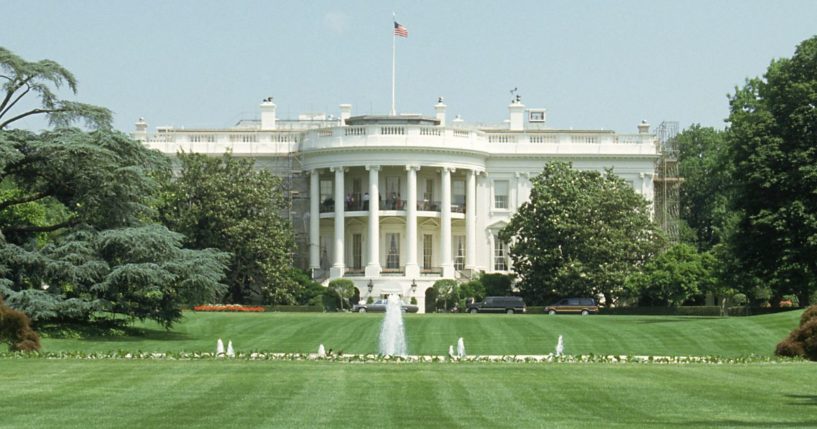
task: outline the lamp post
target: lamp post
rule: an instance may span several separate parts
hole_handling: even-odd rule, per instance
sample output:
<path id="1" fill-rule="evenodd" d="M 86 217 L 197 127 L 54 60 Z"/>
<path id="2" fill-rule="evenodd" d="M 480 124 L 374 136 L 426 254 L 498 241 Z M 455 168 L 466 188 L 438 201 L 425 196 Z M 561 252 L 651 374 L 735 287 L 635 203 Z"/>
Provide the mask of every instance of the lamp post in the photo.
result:
<path id="1" fill-rule="evenodd" d="M 371 295 L 372 291 L 373 291 L 373 287 L 374 287 L 372 279 L 369 279 L 367 286 L 369 295 Z"/>
<path id="2" fill-rule="evenodd" d="M 413 278 L 411 285 L 411 291 L 413 297 L 416 294 L 417 286 L 416 282 Z"/>

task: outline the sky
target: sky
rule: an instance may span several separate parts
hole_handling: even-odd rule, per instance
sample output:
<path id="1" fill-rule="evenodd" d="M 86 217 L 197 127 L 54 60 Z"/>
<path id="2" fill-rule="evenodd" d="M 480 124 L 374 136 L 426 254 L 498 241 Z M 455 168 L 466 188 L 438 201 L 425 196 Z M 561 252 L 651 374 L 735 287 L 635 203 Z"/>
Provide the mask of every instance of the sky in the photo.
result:
<path id="1" fill-rule="evenodd" d="M 608 129 L 634 134 L 641 119 L 655 125 L 663 121 L 677 121 L 682 129 L 694 124 L 725 128 L 729 95 L 748 78 L 762 76 L 773 59 L 792 56 L 798 43 L 817 34 L 817 1 L 720 0 L 648 1 L 533 0 L 529 1 L 394 1 L 151 0 L 139 1 L 107 0 L 3 0 L 0 15 L 0 45 L 29 61 L 51 59 L 69 69 L 79 80 L 78 95 L 63 92 L 66 98 L 107 107 L 114 112 L 114 127 L 129 133 L 140 116 L 154 127 L 220 128 L 260 116 L 258 106 L 263 98 L 273 96 L 281 119 L 294 118 L 300 113 L 321 112 L 337 116 L 339 103 L 353 104 L 353 114 L 387 114 L 391 108 L 392 15 L 409 30 L 408 39 L 396 39 L 397 112 L 433 115 L 438 96 L 445 97 L 449 120 L 459 114 L 468 122 L 499 123 L 506 119 L 514 87 L 527 107 L 548 109 L 548 127 L 559 129 Z M 40 130 L 46 123 L 29 119 L 20 126 Z"/>

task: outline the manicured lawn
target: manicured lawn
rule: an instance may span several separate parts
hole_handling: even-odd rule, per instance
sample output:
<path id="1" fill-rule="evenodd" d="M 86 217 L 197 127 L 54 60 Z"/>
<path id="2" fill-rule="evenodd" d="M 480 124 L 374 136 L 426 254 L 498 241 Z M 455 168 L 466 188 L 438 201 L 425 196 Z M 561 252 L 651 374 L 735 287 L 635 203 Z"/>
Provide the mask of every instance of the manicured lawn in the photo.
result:
<path id="1" fill-rule="evenodd" d="M 784 428 L 817 427 L 817 364 L 785 361 L 709 364 L 516 363 L 439 362 L 427 363 L 308 361 L 255 361 L 243 359 L 151 360 L 14 358 L 0 358 L 0 428 L 181 427 L 545 427 L 571 428 L 598 427 Z M 608 354 L 735 357 L 753 354 L 771 357 L 774 346 L 797 324 L 801 311 L 762 316 L 725 318 L 610 316 L 482 315 L 452 314 L 406 316 L 410 354 L 443 354 L 462 335 L 469 355 L 547 354 L 553 351 L 558 335 L 564 335 L 567 354 Z M 234 341 L 237 351 L 314 352 L 319 344 L 349 353 L 375 353 L 382 314 L 223 313 L 186 313 L 184 321 L 168 332 L 153 324 L 138 324 L 139 335 L 43 340 L 44 352 L 174 351 L 214 352 L 217 337 Z"/>
<path id="2" fill-rule="evenodd" d="M 406 316 L 406 327 L 410 354 L 446 354 L 449 345 L 455 344 L 459 336 L 464 338 L 468 354 L 546 354 L 553 351 L 559 335 L 563 335 L 566 354 L 694 355 L 743 356 L 753 354 L 771 357 L 775 345 L 797 325 L 801 311 L 749 317 L 713 318 L 651 316 L 496 315 L 444 314 Z M 114 336 L 78 339 L 43 339 L 43 350 L 51 352 L 62 351 L 104 352 L 121 350 L 132 351 L 214 351 L 217 338 L 232 340 L 237 351 L 314 352 L 322 342 L 326 347 L 350 353 L 376 353 L 382 314 L 320 313 L 204 313 L 186 312 L 184 321 L 169 332 L 152 323 L 136 325 L 144 329 L 140 336 Z"/>
<path id="3" fill-rule="evenodd" d="M 813 363 L 766 363 L 721 365 L 460 363 L 415 364 L 199 360 L 195 361 L 91 361 L 28 359 L 22 360 L 4 359 L 0 360 L 3 410 L 0 428 L 29 428 L 143 427 L 148 428 L 210 427 L 575 427 L 703 427 L 739 427 L 794 428 L 817 426 L 817 380 Z"/>

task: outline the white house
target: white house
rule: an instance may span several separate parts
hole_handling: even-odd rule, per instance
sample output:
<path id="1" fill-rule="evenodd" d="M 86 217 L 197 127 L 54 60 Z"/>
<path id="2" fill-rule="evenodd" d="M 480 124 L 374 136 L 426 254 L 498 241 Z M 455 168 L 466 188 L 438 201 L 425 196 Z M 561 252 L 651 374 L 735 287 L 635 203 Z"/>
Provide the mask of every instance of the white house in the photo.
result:
<path id="1" fill-rule="evenodd" d="M 322 114 L 300 115 L 297 120 L 280 120 L 271 97 L 262 101 L 260 121 L 242 121 L 229 129 L 182 129 L 162 126 L 149 135 L 146 123 L 140 118 L 133 136 L 150 147 L 172 155 L 180 150 L 219 155 L 230 149 L 235 156 L 255 156 L 259 168 L 268 168 L 286 179 L 294 207 L 289 215 L 301 244 L 295 258 L 319 280 L 347 277 L 355 283 L 362 298 L 397 293 L 407 300 L 414 296 L 423 312 L 427 290 L 440 278 L 467 278 L 476 272 L 512 272 L 506 244 L 496 237 L 518 207 L 530 197 L 531 181 L 548 161 L 563 160 L 584 171 L 611 168 L 647 199 L 653 200 L 653 175 L 659 154 L 657 142 L 644 121 L 638 125 L 638 134 L 620 134 L 612 131 L 547 129 L 545 109 L 528 109 L 517 97 L 509 106 L 509 119 L 498 125 L 468 124 L 458 118 L 448 122 L 442 98 L 434 107 L 436 116 L 408 115 L 382 116 L 352 116 L 352 105 L 342 104 L 338 118 Z"/>

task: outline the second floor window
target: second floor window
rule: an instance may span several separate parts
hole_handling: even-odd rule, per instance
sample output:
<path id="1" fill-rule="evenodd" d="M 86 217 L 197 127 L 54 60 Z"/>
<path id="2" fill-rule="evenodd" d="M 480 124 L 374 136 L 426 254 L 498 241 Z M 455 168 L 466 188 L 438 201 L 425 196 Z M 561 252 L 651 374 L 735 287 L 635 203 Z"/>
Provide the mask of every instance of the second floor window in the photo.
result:
<path id="1" fill-rule="evenodd" d="M 509 181 L 505 180 L 495 180 L 494 183 L 494 208 L 499 209 L 509 209 Z"/>

